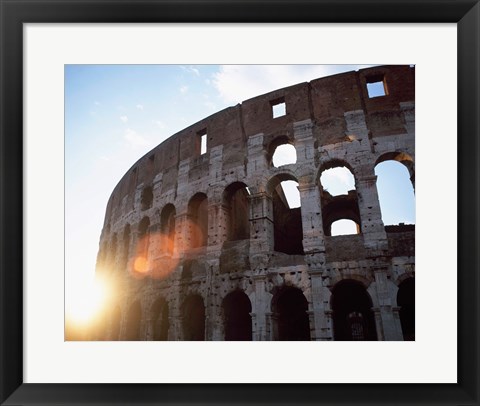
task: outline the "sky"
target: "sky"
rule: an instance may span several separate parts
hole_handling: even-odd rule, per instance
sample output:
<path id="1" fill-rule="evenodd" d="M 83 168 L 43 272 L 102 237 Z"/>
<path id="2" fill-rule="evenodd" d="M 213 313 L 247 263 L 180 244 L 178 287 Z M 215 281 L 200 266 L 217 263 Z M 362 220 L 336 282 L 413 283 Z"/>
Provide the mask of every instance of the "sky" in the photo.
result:
<path id="1" fill-rule="evenodd" d="M 191 66 L 169 65 L 65 65 L 65 293 L 67 310 L 80 304 L 86 307 L 85 296 L 95 296 L 91 289 L 99 243 L 107 202 L 111 193 L 126 171 L 140 158 L 171 135 L 200 120 L 227 107 L 235 105 L 252 97 L 291 85 L 338 73 L 365 68 L 361 65 L 201 65 Z M 387 162 L 377 166 L 378 183 L 382 215 L 386 224 L 415 223 L 413 191 L 405 167 L 397 163 Z M 340 190 L 353 189 L 347 172 L 330 175 L 328 190 L 335 195 L 337 186 Z M 385 195 L 390 201 L 384 201 Z"/>

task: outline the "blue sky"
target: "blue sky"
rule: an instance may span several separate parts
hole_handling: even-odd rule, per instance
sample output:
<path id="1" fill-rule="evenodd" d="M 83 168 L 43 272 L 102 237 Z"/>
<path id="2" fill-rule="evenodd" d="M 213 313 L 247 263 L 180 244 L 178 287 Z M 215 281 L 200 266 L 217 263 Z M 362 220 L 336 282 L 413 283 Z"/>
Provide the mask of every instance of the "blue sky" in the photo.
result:
<path id="1" fill-rule="evenodd" d="M 168 65 L 65 65 L 65 127 L 66 275 L 66 301 L 93 279 L 100 235 L 107 202 L 111 192 L 126 171 L 142 156 L 171 135 L 211 114 L 260 94 L 287 86 L 321 77 L 366 67 L 358 65 L 208 65 L 189 66 Z M 415 221 L 412 186 L 403 180 L 408 178 L 405 167 L 396 163 L 383 165 L 393 181 L 383 182 L 384 176 L 379 176 L 378 188 L 386 190 L 380 194 L 390 197 L 390 203 L 381 200 L 383 214 L 387 224 Z M 337 177 L 338 184 L 343 182 L 342 177 Z"/>

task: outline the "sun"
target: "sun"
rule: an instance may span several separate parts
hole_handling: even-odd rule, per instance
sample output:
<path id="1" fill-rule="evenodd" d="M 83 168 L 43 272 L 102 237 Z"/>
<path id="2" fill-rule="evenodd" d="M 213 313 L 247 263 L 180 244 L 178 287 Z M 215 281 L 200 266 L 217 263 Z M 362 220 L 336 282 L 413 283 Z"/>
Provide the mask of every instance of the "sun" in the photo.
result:
<path id="1" fill-rule="evenodd" d="M 66 316 L 72 323 L 85 325 L 92 322 L 105 306 L 108 295 L 107 285 L 103 280 L 97 277 L 92 279 L 81 281 L 77 281 L 75 288 L 71 290 L 69 295 L 66 299 Z"/>

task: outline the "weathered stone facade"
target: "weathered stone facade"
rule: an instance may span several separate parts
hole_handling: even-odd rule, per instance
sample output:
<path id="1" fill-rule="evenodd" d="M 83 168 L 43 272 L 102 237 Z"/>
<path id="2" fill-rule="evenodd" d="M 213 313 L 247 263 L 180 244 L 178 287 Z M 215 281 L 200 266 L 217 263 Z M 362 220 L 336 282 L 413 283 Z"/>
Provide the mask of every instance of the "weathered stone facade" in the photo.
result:
<path id="1" fill-rule="evenodd" d="M 97 337 L 110 340 L 400 340 L 414 338 L 414 226 L 384 226 L 380 210 L 374 167 L 385 160 L 396 160 L 407 166 L 414 185 L 415 133 L 415 68 L 408 66 L 382 66 L 322 78 L 271 92 L 216 113 L 172 136 L 136 162 L 117 185 L 108 202 L 97 262 L 97 274 L 107 277 L 116 292 Z M 355 190 L 344 196 L 332 196 L 322 188 L 320 178 L 322 171 L 338 166 L 347 167 L 355 177 Z M 278 185 L 283 180 L 297 180 L 302 207 L 290 210 Z M 297 156 L 296 163 L 275 167 L 271 159 L 276 147 L 286 143 L 294 145 Z M 339 219 L 352 219 L 360 226 L 358 235 L 330 236 L 331 223 Z M 386 95 L 379 97 L 369 97 L 366 83 L 383 82 Z M 271 108 L 284 102 L 287 113 L 274 119 Z M 202 136 L 207 142 L 206 153 L 201 152 Z"/>

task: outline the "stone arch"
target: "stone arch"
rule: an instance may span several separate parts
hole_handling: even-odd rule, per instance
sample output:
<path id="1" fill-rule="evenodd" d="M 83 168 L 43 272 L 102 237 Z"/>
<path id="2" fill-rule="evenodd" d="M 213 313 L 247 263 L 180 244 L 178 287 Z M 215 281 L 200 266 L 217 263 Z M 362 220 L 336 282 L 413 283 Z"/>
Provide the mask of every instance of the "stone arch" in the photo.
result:
<path id="1" fill-rule="evenodd" d="M 160 225 L 161 241 L 162 245 L 161 249 L 167 254 L 172 255 L 174 251 L 175 245 L 176 208 L 173 204 L 170 203 L 165 205 L 161 212 L 160 217 Z"/>
<path id="2" fill-rule="evenodd" d="M 284 285 L 276 290 L 273 295 L 271 303 L 272 315 L 273 339 L 284 341 L 310 341 L 310 327 L 308 311 L 308 303 L 306 298 L 301 289 L 291 286 Z"/>
<path id="3" fill-rule="evenodd" d="M 183 335 L 185 341 L 205 341 L 205 308 L 203 298 L 198 294 L 190 294 L 183 303 L 182 308 Z"/>
<path id="4" fill-rule="evenodd" d="M 137 255 L 137 257 L 141 257 L 145 259 L 143 260 L 148 260 L 148 252 L 150 240 L 150 218 L 146 216 L 142 218 L 139 224 L 138 229 Z"/>
<path id="5" fill-rule="evenodd" d="M 333 195 L 325 189 L 322 183 L 321 178 L 324 171 L 342 167 L 347 169 L 350 173 L 353 179 L 355 185 L 356 179 L 352 166 L 346 161 L 338 159 L 333 159 L 322 164 L 318 173 L 318 181 L 321 199 L 322 219 L 325 236 L 331 236 L 332 232 L 331 228 L 333 223 L 340 220 L 348 220 L 352 221 L 356 224 L 357 234 L 361 233 L 361 218 L 356 189 L 346 191 L 346 194 L 337 194 Z"/>
<path id="6" fill-rule="evenodd" d="M 144 211 L 149 209 L 152 207 L 154 195 L 153 197 L 153 188 L 150 184 L 142 189 L 141 196 L 141 210 Z"/>
<path id="7" fill-rule="evenodd" d="M 353 279 L 346 279 L 339 282 L 333 287 L 332 292 L 331 303 L 334 332 L 334 339 L 337 341 L 372 341 L 377 340 L 376 328 L 374 315 L 372 309 L 372 300 L 364 285 Z"/>
<path id="8" fill-rule="evenodd" d="M 122 255 L 121 266 L 122 268 L 126 268 L 128 263 L 130 246 L 131 232 L 130 228 L 130 224 L 127 223 L 124 228 L 122 242 L 123 247 L 122 248 Z"/>
<path id="9" fill-rule="evenodd" d="M 168 304 L 164 298 L 158 298 L 153 302 L 151 309 L 151 316 L 152 338 L 155 341 L 164 341 L 168 340 L 169 324 L 169 309 Z"/>
<path id="10" fill-rule="evenodd" d="M 191 198 L 188 204 L 188 213 L 190 222 L 191 236 L 191 242 L 190 247 L 194 248 L 206 246 L 208 242 L 208 199 L 206 194 L 199 192 Z"/>
<path id="11" fill-rule="evenodd" d="M 413 187 L 415 188 L 415 168 L 414 161 L 413 157 L 409 154 L 401 151 L 395 151 L 389 152 L 383 154 L 379 156 L 375 162 L 375 166 L 383 162 L 390 160 L 396 161 L 404 165 L 408 170 Z"/>
<path id="12" fill-rule="evenodd" d="M 286 197 L 281 186 L 281 182 L 288 180 L 292 180 L 298 183 L 297 179 L 292 175 L 288 173 L 279 173 L 271 178 L 267 183 L 267 191 L 271 197 L 273 217 L 274 250 L 280 252 L 292 255 L 303 255 L 303 231 L 301 207 L 290 208 Z"/>
<path id="13" fill-rule="evenodd" d="M 290 162 L 282 163 L 277 166 L 273 163 L 277 148 L 286 145 L 291 145 L 295 149 L 294 143 L 287 135 L 279 135 L 274 138 L 267 146 L 267 162 L 269 166 L 273 166 L 277 167 L 289 164 L 295 164 L 297 159 L 296 153 L 296 149 L 295 152 L 295 159 Z"/>
<path id="14" fill-rule="evenodd" d="M 250 224 L 249 220 L 250 216 L 249 200 L 248 198 L 249 194 L 248 189 L 246 184 L 242 182 L 235 182 L 226 187 L 223 196 L 223 203 L 226 209 L 227 231 L 227 241 L 234 241 L 248 239 L 250 235 Z"/>
<path id="15" fill-rule="evenodd" d="M 400 319 L 404 341 L 415 341 L 415 279 L 411 277 L 401 282 L 397 293 L 397 304 L 400 308 Z"/>
<path id="16" fill-rule="evenodd" d="M 140 334 L 141 321 L 142 317 L 141 310 L 141 306 L 139 300 L 137 300 L 131 304 L 127 314 L 126 323 L 125 337 L 126 341 L 137 341 L 141 339 Z"/>
<path id="17" fill-rule="evenodd" d="M 252 306 L 249 297 L 242 290 L 234 290 L 225 297 L 222 302 L 223 318 L 224 322 L 225 336 L 225 341 L 252 341 L 252 321 L 250 313 L 252 312 Z"/>
<path id="18" fill-rule="evenodd" d="M 377 190 L 382 220 L 385 226 L 409 224 L 414 223 L 415 201 L 415 183 L 414 162 L 411 156 L 402 152 L 389 152 L 381 155 L 377 160 L 374 168 L 377 179 Z M 402 230 L 389 227 L 388 233 Z M 397 201 L 402 200 L 401 208 L 397 207 Z"/>

